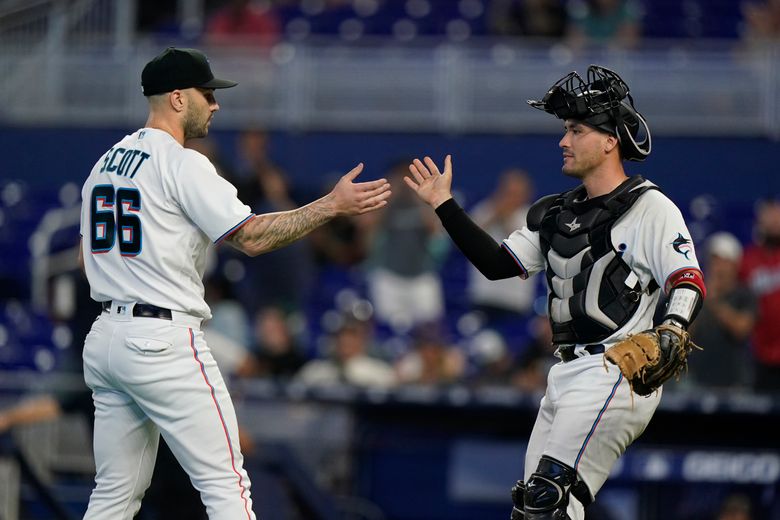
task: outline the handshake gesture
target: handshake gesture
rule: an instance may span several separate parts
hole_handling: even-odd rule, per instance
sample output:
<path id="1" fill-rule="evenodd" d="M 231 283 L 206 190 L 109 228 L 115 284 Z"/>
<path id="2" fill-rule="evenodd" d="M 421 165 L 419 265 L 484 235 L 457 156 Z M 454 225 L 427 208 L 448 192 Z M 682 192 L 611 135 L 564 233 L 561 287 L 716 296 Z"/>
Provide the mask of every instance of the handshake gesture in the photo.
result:
<path id="1" fill-rule="evenodd" d="M 423 161 L 415 158 L 409 166 L 411 177 L 405 177 L 404 181 L 418 196 L 423 201 L 435 209 L 444 202 L 452 198 L 451 190 L 452 180 L 452 166 L 451 155 L 446 155 L 444 165 L 444 172 L 442 173 L 432 159 L 426 156 Z"/>

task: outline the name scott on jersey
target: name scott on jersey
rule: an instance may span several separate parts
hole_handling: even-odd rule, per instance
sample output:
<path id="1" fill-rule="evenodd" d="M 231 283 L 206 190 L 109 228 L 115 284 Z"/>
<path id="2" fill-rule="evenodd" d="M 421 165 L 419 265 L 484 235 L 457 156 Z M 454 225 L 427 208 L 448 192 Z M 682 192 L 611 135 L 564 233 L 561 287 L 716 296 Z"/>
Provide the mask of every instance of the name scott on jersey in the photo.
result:
<path id="1" fill-rule="evenodd" d="M 100 173 L 108 172 L 109 173 L 115 173 L 121 176 L 127 176 L 133 178 L 141 166 L 151 155 L 140 150 L 132 149 L 127 149 L 120 147 L 110 148 L 104 157 L 103 164 Z"/>

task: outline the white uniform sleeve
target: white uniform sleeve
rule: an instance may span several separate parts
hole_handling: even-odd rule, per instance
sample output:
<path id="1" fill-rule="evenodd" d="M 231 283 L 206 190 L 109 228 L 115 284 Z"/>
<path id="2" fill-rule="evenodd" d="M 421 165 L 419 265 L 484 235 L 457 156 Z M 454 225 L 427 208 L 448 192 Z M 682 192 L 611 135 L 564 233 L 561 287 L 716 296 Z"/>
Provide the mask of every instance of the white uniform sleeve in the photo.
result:
<path id="1" fill-rule="evenodd" d="M 525 227 L 512 233 L 508 238 L 504 239 L 503 244 L 505 248 L 514 258 L 524 272 L 523 279 L 531 276 L 545 269 L 545 264 L 544 257 L 541 250 L 538 232 L 532 231 Z"/>
<path id="2" fill-rule="evenodd" d="M 642 219 L 642 224 L 635 229 L 640 241 L 642 253 L 653 276 L 666 293 L 670 289 L 668 285 L 676 279 L 675 275 L 690 270 L 700 271 L 699 265 L 689 231 L 681 213 L 674 203 L 659 191 L 651 190 L 640 199 L 644 206 L 645 213 Z"/>
<path id="3" fill-rule="evenodd" d="M 251 208 L 237 199 L 237 189 L 218 174 L 215 168 L 206 157 L 192 150 L 185 149 L 183 159 L 179 168 L 173 172 L 173 183 L 169 187 L 169 191 L 185 213 L 214 243 L 218 242 L 242 224 L 252 216 Z"/>

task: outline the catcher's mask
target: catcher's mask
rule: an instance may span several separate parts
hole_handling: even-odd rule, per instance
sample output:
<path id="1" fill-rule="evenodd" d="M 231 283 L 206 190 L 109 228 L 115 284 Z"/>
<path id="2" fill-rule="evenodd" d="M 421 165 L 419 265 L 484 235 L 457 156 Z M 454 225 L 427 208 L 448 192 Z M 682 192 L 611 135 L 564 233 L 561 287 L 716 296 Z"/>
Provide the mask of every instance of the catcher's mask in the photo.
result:
<path id="1" fill-rule="evenodd" d="M 627 85 L 618 74 L 601 66 L 591 65 L 587 71 L 587 82 L 575 70 L 557 81 L 548 91 L 542 100 L 527 100 L 528 104 L 535 108 L 548 112 L 563 120 L 570 119 L 580 120 L 592 126 L 616 136 L 620 144 L 623 158 L 634 161 L 644 161 L 651 152 L 651 137 L 648 125 L 642 116 L 635 108 Z"/>

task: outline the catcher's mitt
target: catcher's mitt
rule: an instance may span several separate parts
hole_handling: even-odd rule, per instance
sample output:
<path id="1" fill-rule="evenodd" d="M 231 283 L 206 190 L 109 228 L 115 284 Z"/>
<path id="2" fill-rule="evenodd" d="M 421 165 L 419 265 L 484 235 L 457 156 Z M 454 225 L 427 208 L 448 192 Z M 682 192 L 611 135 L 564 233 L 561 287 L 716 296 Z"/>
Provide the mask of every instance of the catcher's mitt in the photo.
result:
<path id="1" fill-rule="evenodd" d="M 652 329 L 629 336 L 606 351 L 605 358 L 617 366 L 629 382 L 633 391 L 642 396 L 647 396 L 656 390 L 666 381 L 673 376 L 678 376 L 682 371 L 687 369 L 687 358 L 693 348 L 701 349 L 692 342 L 687 331 L 672 324 L 663 324 Z"/>

